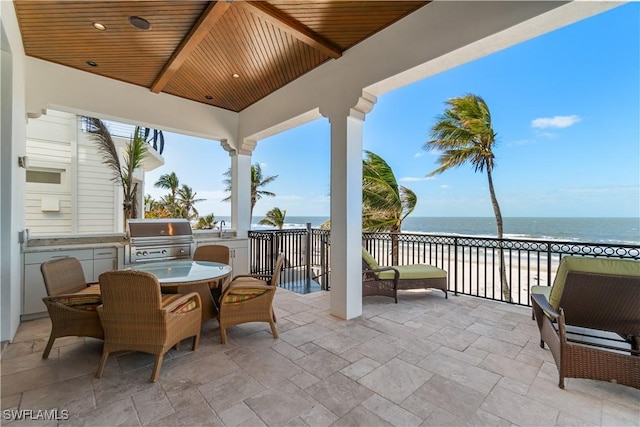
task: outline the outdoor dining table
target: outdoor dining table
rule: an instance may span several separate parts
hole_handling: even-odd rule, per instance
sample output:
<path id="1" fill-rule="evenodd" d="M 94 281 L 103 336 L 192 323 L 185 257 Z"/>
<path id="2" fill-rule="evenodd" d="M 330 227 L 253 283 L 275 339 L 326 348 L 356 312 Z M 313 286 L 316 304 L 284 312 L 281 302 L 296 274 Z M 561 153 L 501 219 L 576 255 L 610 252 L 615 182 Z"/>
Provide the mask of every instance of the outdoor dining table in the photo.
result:
<path id="1" fill-rule="evenodd" d="M 163 293 L 174 293 L 185 294 L 196 291 L 200 296 L 202 301 L 202 322 L 216 316 L 218 311 L 217 304 L 212 295 L 211 289 L 220 286 L 224 278 L 228 277 L 232 271 L 231 266 L 223 263 L 203 261 L 188 260 L 180 260 L 145 263 L 130 268 L 134 270 L 143 271 L 152 274 L 158 279 Z"/>

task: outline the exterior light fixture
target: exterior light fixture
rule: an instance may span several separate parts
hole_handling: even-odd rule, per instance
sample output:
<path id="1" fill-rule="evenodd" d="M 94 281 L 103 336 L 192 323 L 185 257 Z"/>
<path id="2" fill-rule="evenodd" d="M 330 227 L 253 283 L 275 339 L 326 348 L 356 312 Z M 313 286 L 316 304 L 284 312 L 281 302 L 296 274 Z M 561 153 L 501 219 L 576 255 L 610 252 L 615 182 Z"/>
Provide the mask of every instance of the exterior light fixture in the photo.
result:
<path id="1" fill-rule="evenodd" d="M 103 24 L 99 22 L 94 22 L 91 24 L 93 28 L 100 31 L 104 31 L 106 30 L 106 26 Z"/>
<path id="2" fill-rule="evenodd" d="M 150 22 L 143 18 L 136 16 L 131 16 L 128 18 L 128 22 L 133 26 L 141 30 L 150 30 L 151 26 Z"/>
<path id="3" fill-rule="evenodd" d="M 240 77 L 241 76 L 237 73 L 233 73 L 235 74 L 232 74 L 232 77 L 235 79 L 239 79 Z"/>
<path id="4" fill-rule="evenodd" d="M 96 67 L 99 65 L 96 62 L 92 61 L 86 61 L 86 64 L 90 66 L 91 67 Z"/>
<path id="5" fill-rule="evenodd" d="M 207 100 L 211 100 L 214 98 L 210 95 L 206 95 L 205 97 Z"/>

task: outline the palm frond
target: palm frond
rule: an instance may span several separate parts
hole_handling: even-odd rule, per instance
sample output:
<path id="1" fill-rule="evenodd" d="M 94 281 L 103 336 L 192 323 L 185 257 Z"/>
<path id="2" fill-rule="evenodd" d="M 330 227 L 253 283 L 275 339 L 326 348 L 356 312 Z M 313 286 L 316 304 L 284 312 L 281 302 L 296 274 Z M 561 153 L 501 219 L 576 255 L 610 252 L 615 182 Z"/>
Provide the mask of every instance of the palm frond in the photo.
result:
<path id="1" fill-rule="evenodd" d="M 402 203 L 402 214 L 401 221 L 403 221 L 408 215 L 412 213 L 415 208 L 417 204 L 417 195 L 410 189 L 404 186 L 400 186 L 400 191 Z"/>
<path id="2" fill-rule="evenodd" d="M 97 118 L 89 117 L 85 117 L 88 136 L 94 143 L 99 154 L 101 154 L 103 164 L 107 166 L 112 172 L 112 181 L 122 185 L 123 179 L 123 172 L 121 168 L 120 160 L 118 152 L 110 133 L 103 121 Z"/>

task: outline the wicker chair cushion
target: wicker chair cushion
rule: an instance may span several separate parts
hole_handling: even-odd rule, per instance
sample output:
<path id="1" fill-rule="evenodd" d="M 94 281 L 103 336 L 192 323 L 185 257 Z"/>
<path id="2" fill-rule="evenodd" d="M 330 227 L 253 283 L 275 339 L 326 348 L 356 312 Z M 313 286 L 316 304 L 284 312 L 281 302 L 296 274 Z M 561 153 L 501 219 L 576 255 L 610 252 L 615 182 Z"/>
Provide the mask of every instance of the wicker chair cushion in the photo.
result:
<path id="1" fill-rule="evenodd" d="M 96 285 L 87 287 L 73 294 L 72 296 L 56 298 L 56 302 L 73 308 L 89 311 L 96 311 L 96 309 L 102 302 L 99 285 Z"/>
<path id="2" fill-rule="evenodd" d="M 179 306 L 172 311 L 172 313 L 178 313 L 176 314 L 185 313 L 191 311 L 197 308 L 197 304 L 194 299 L 190 299 L 189 301 Z M 184 296 L 180 294 L 162 294 L 161 306 L 164 308 L 165 307 L 178 299 Z"/>
<path id="3" fill-rule="evenodd" d="M 399 279 L 417 279 L 440 278 L 446 278 L 447 274 L 445 270 L 426 264 L 416 264 L 412 265 L 393 266 L 398 270 L 400 275 Z M 394 270 L 389 270 L 376 273 L 381 280 L 393 280 L 395 275 Z"/>
<path id="4" fill-rule="evenodd" d="M 362 257 L 365 262 L 369 267 L 371 269 L 379 269 L 380 267 L 376 260 L 373 257 L 365 248 L 362 248 Z"/>
<path id="5" fill-rule="evenodd" d="M 224 299 L 224 302 L 229 303 L 233 303 L 240 302 L 252 299 L 265 293 L 267 291 L 264 289 L 231 289 Z"/>
<path id="6" fill-rule="evenodd" d="M 584 257 L 563 257 L 559 267 L 549 297 L 549 302 L 552 307 L 557 310 L 561 299 L 566 278 L 569 271 L 574 271 L 588 273 L 607 274 L 623 276 L 640 276 L 640 262 L 633 260 L 607 259 Z"/>

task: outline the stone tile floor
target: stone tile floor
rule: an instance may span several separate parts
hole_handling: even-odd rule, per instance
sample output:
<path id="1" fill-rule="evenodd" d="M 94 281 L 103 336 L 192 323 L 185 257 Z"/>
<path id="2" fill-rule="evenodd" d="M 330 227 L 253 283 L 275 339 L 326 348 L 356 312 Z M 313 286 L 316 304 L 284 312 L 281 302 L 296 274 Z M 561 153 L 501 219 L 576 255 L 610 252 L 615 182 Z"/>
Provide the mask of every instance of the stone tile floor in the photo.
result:
<path id="1" fill-rule="evenodd" d="M 13 425 L 84 425 L 107 426 L 123 425 L 304 426 L 333 426 L 558 425 L 640 425 L 640 390 L 603 382 L 568 378 L 565 391 L 557 387 L 557 370 L 548 350 L 538 347 L 539 335 L 529 309 L 475 298 L 450 296 L 446 301 L 440 292 L 402 293 L 396 305 L 390 298 L 365 297 L 362 318 L 345 322 L 329 315 L 329 293 L 321 292 L 305 295 L 279 290 L 275 299 L 280 338 L 274 341 L 267 324 L 246 324 L 229 329 L 229 344 L 221 346 L 216 319 L 204 323 L 200 347 L 193 353 L 187 343 L 166 355 L 158 383 L 149 383 L 153 357 L 139 353 L 120 353 L 110 358 L 102 379 L 94 378 L 101 354 L 101 340 L 71 337 L 58 339 L 48 361 L 40 358 L 51 328 L 48 318 L 22 323 L 15 340 L 2 354 L 1 391 L 2 423 Z M 68 410 L 69 419 L 55 421 L 9 420 L 10 410 Z"/>

